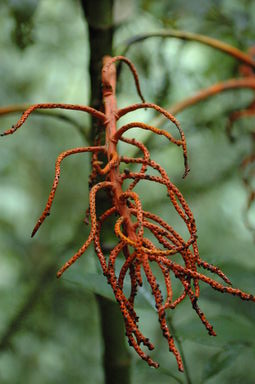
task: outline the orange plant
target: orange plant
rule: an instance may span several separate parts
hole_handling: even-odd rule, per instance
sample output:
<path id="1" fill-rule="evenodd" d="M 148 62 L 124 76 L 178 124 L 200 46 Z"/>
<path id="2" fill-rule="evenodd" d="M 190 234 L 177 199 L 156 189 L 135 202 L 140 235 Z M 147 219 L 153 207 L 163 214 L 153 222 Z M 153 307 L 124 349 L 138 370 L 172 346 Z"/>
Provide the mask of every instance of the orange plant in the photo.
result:
<path id="1" fill-rule="evenodd" d="M 12 134 L 23 125 L 32 112 L 39 109 L 53 109 L 58 108 L 83 111 L 88 113 L 98 120 L 105 127 L 105 143 L 98 141 L 95 146 L 74 148 L 61 153 L 57 158 L 53 185 L 45 208 L 32 233 L 33 237 L 50 212 L 59 181 L 61 164 L 64 158 L 74 154 L 92 152 L 92 170 L 90 180 L 89 208 L 88 215 L 91 221 L 91 229 L 88 238 L 79 250 L 57 271 L 57 277 L 61 276 L 86 250 L 92 242 L 101 265 L 103 273 L 111 286 L 123 316 L 128 341 L 142 359 L 152 366 L 159 367 L 158 363 L 142 350 L 141 343 L 151 351 L 154 347 L 149 339 L 142 334 L 138 325 L 139 320 L 135 308 L 135 297 L 145 276 L 152 290 L 161 330 L 168 343 L 169 349 L 175 356 L 179 370 L 183 372 L 183 363 L 167 323 L 166 310 L 176 308 L 185 298 L 189 298 L 191 304 L 210 335 L 216 335 L 214 329 L 198 306 L 200 291 L 199 282 L 204 282 L 217 291 L 239 296 L 243 300 L 255 301 L 255 297 L 236 288 L 231 288 L 231 282 L 219 268 L 200 259 L 197 243 L 197 231 L 194 217 L 186 201 L 180 191 L 171 181 L 166 171 L 157 163 L 151 159 L 149 149 L 138 140 L 125 137 L 125 132 L 137 128 L 147 130 L 156 135 L 163 135 L 173 144 L 182 148 L 185 169 L 184 178 L 188 173 L 187 147 L 185 136 L 176 118 L 164 109 L 152 103 L 145 102 L 141 92 L 137 73 L 135 67 L 125 56 L 105 57 L 102 70 L 102 90 L 104 110 L 100 111 L 87 106 L 64 104 L 36 104 L 26 110 L 16 125 L 4 132 L 1 136 Z M 143 209 L 140 195 L 133 190 L 141 180 L 162 185 L 166 188 L 169 199 L 189 233 L 189 238 L 185 239 L 169 224 L 160 217 Z M 115 91 L 116 85 L 116 69 L 114 64 L 118 61 L 122 61 L 128 65 L 134 77 L 136 88 L 142 102 L 118 110 Z M 140 122 L 134 122 L 126 124 L 117 129 L 117 121 L 127 113 L 143 108 L 153 108 L 176 126 L 180 136 L 179 140 L 165 130 Z M 103 226 L 114 214 L 118 217 L 113 228 L 118 241 L 107 257 L 102 247 L 101 234 Z M 101 215 L 97 215 L 96 202 L 96 194 L 103 189 L 109 190 L 110 207 Z M 141 152 L 140 157 L 129 157 L 119 153 L 118 144 L 121 141 L 135 147 Z M 164 295 L 153 270 L 153 262 L 159 267 L 164 279 L 166 295 Z M 173 275 L 179 280 L 183 288 L 182 292 L 177 298 L 172 289 L 172 279 Z M 141 165 L 139 171 L 126 170 L 120 171 L 120 163 Z M 219 282 L 199 271 L 200 267 L 220 277 L 224 283 Z M 130 295 L 125 295 L 123 285 L 128 273 L 130 277 Z M 121 257 L 121 253 L 125 256 L 119 274 L 116 270 L 116 259 Z M 99 160 L 98 154 L 102 154 L 108 159 L 104 167 Z M 155 240 L 154 242 L 145 236 L 145 230 L 149 231 Z M 181 263 L 176 257 L 178 253 L 181 257 Z M 124 189 L 125 180 L 130 184 Z M 104 180 L 96 182 L 99 177 Z M 154 176 L 155 171 L 159 174 Z"/>

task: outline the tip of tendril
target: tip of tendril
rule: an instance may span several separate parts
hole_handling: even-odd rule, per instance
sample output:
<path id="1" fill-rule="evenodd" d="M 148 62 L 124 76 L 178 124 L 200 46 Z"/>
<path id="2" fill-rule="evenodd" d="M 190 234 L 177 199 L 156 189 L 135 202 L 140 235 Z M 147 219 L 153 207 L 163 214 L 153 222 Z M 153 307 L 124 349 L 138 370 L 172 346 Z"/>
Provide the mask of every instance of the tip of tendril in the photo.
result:
<path id="1" fill-rule="evenodd" d="M 182 177 L 183 179 L 186 178 L 190 171 L 190 168 L 189 167 L 185 168 L 185 169 L 184 173 Z"/>
<path id="2" fill-rule="evenodd" d="M 31 234 L 31 238 L 33 238 L 37 231 L 37 228 L 35 227 L 32 232 Z"/>
<path id="3" fill-rule="evenodd" d="M 15 132 L 17 128 L 15 125 L 12 125 L 11 129 L 7 130 L 0 134 L 0 136 L 5 136 L 11 134 Z"/>

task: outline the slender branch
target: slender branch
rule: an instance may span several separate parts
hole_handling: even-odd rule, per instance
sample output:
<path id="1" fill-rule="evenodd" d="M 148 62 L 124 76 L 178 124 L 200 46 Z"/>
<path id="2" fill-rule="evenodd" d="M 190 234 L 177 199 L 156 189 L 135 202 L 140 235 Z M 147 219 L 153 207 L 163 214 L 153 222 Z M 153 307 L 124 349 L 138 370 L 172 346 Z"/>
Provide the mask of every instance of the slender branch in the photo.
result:
<path id="1" fill-rule="evenodd" d="M 68 116 L 56 111 L 52 110 L 49 111 L 45 110 L 35 110 L 34 113 L 38 115 L 42 115 L 51 117 L 59 119 L 74 126 L 77 130 L 82 136 L 83 137 L 85 136 L 87 142 L 89 139 L 88 134 L 82 125 L 77 122 L 77 121 L 73 119 Z M 9 105 L 4 107 L 0 107 L 0 116 L 17 113 L 22 113 L 26 110 L 32 105 L 30 104 L 24 103 L 26 104 Z"/>
<path id="2" fill-rule="evenodd" d="M 211 97 L 223 92 L 235 89 L 251 89 L 255 90 L 255 78 L 241 78 L 239 79 L 229 79 L 229 80 L 217 83 L 207 88 L 203 89 L 199 91 L 194 95 L 169 107 L 167 109 L 171 114 L 175 115 L 192 106 Z M 160 126 L 164 123 L 165 119 L 160 117 L 153 119 L 153 125 Z"/>
<path id="3" fill-rule="evenodd" d="M 199 103 L 206 100 L 211 97 L 229 90 L 238 89 L 248 89 L 255 90 L 255 78 L 249 78 L 232 79 L 222 82 L 217 83 L 207 88 L 203 89 L 199 91 L 194 95 L 188 98 L 174 104 L 166 109 L 170 114 L 175 115 L 190 107 Z M 158 127 L 162 126 L 166 119 L 162 116 L 159 116 L 150 121 L 152 125 Z M 152 132 L 148 132 L 147 136 L 144 139 L 144 144 L 147 145 L 152 135 Z M 136 149 L 133 156 L 136 156 L 140 151 Z"/>
<path id="4" fill-rule="evenodd" d="M 223 52 L 252 67 L 255 68 L 255 61 L 248 55 L 243 52 L 237 48 L 216 39 L 203 35 L 189 32 L 174 30 L 164 30 L 145 34 L 137 35 L 125 41 L 122 45 L 121 49 L 122 55 L 126 55 L 127 52 L 131 46 L 139 42 L 141 42 L 149 38 L 157 37 L 166 38 L 175 38 L 187 41 L 194 41 L 206 45 Z"/>

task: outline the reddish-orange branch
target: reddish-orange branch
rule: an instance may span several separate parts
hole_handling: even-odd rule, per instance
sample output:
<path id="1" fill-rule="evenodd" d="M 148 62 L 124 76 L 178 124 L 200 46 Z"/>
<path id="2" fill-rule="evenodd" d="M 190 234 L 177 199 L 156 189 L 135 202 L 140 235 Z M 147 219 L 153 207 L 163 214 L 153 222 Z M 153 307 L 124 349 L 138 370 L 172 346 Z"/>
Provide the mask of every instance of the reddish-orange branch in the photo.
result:
<path id="1" fill-rule="evenodd" d="M 46 111 L 48 110 L 38 109 L 34 111 L 38 114 L 41 114 L 45 116 L 49 116 L 49 117 L 58 119 L 70 124 L 76 128 L 77 128 L 80 133 L 87 138 L 87 136 L 83 126 L 77 121 L 73 119 L 69 116 L 60 112 L 54 110 Z M 17 104 L 5 106 L 0 107 L 0 116 L 4 116 L 10 114 L 20 113 L 26 111 L 30 106 L 30 104 L 25 103 L 23 104 Z"/>
<path id="2" fill-rule="evenodd" d="M 171 106 L 167 109 L 169 113 L 175 115 L 194 105 L 196 105 L 201 102 L 206 100 L 211 97 L 215 96 L 226 91 L 237 89 L 248 89 L 255 90 L 255 78 L 249 78 L 245 78 L 231 79 L 217 83 L 213 85 L 199 91 L 194 95 L 179 102 Z M 164 123 L 165 119 L 160 116 L 153 119 L 152 124 L 160 127 Z"/>
<path id="3" fill-rule="evenodd" d="M 200 102 L 205 100 L 210 97 L 229 90 L 238 89 L 251 89 L 255 90 L 255 79 L 247 78 L 241 78 L 237 79 L 231 79 L 221 82 L 215 84 L 198 92 L 198 93 L 191 97 L 183 101 L 176 104 L 168 109 L 174 114 L 176 114 L 187 108 Z"/>
<path id="4" fill-rule="evenodd" d="M 89 113 L 93 116 L 99 119 L 104 120 L 105 116 L 102 112 L 98 111 L 91 107 L 86 106 L 69 104 L 51 103 L 44 103 L 42 104 L 36 104 L 29 107 L 23 114 L 19 120 L 16 124 L 12 126 L 12 128 L 2 133 L 1 136 L 12 134 L 19 128 L 22 126 L 32 112 L 38 109 L 58 109 L 73 110 L 85 112 Z"/>
<path id="5" fill-rule="evenodd" d="M 102 146 L 95 146 L 93 147 L 83 147 L 71 149 L 61 153 L 58 157 L 56 161 L 55 170 L 55 175 L 53 184 L 49 196 L 46 206 L 42 214 L 38 220 L 32 232 L 31 237 L 33 237 L 36 233 L 44 221 L 46 217 L 50 215 L 50 210 L 54 199 L 60 176 L 60 168 L 61 164 L 65 157 L 67 157 L 73 154 L 75 154 L 87 152 L 104 152 L 106 147 Z"/>
<path id="6" fill-rule="evenodd" d="M 180 354 L 177 349 L 166 319 L 166 310 L 176 308 L 184 299 L 189 298 L 191 305 L 210 334 L 215 335 L 213 328 L 199 307 L 198 300 L 200 293 L 199 282 L 204 282 L 219 291 L 239 296 L 241 299 L 255 301 L 255 297 L 230 286 L 230 281 L 219 268 L 208 263 L 200 258 L 197 243 L 197 230 L 193 214 L 180 190 L 172 183 L 166 171 L 157 163 L 150 159 L 150 153 L 144 144 L 133 138 L 124 137 L 125 132 L 135 127 L 148 130 L 153 134 L 164 135 L 173 145 L 182 146 L 185 165 L 185 176 L 188 172 L 187 149 L 185 135 L 178 122 L 173 115 L 155 104 L 144 102 L 135 67 L 127 58 L 120 56 L 114 58 L 105 57 L 102 70 L 102 89 L 104 112 L 85 106 L 66 104 L 36 104 L 25 111 L 16 125 L 2 134 L 4 136 L 12 134 L 23 125 L 31 113 L 39 108 L 58 108 L 76 110 L 86 112 L 99 119 L 105 128 L 105 142 L 102 146 L 98 141 L 95 146 L 70 149 L 60 154 L 56 162 L 54 182 L 45 208 L 32 233 L 34 235 L 50 212 L 60 177 L 60 167 L 64 158 L 74 154 L 92 152 L 92 172 L 90 178 L 90 185 L 88 217 L 91 222 L 90 234 L 78 251 L 58 270 L 57 277 L 61 276 L 87 249 L 93 243 L 104 274 L 113 291 L 124 320 L 128 341 L 138 354 L 143 359 L 151 366 L 158 367 L 158 363 L 154 361 L 141 348 L 141 343 L 150 350 L 154 348 L 153 343 L 139 331 L 139 320 L 135 308 L 135 298 L 145 277 L 151 289 L 162 333 L 168 344 L 169 349 L 175 356 L 179 370 L 184 371 Z M 135 191 L 135 186 L 143 181 L 157 183 L 166 188 L 170 204 L 174 207 L 184 226 L 188 239 L 184 238 L 169 224 L 158 216 L 143 209 L 141 196 Z M 137 91 L 143 102 L 126 107 L 118 110 L 116 98 L 116 61 L 123 61 L 128 65 L 134 77 Z M 142 108 L 152 108 L 174 123 L 180 133 L 180 139 L 174 138 L 170 133 L 155 126 L 133 121 L 117 129 L 117 121 L 126 114 Z M 117 217 L 112 229 L 116 236 L 116 243 L 107 257 L 101 245 L 101 235 L 108 219 L 114 215 Z M 98 217 L 96 206 L 96 194 L 103 189 L 109 190 L 110 208 Z M 119 154 L 118 145 L 120 141 L 136 147 L 141 153 L 141 157 L 127 157 Z M 215 94 L 224 88 L 221 84 L 197 96 L 196 101 L 192 99 L 189 104 L 194 103 L 210 94 Z M 183 287 L 183 291 L 178 298 L 172 288 L 172 276 L 178 277 Z M 198 271 L 200 267 L 219 277 L 228 285 L 226 286 Z M 153 269 L 154 262 L 160 268 L 165 289 L 163 291 Z M 225 87 L 252 86 L 243 80 L 230 81 Z M 97 156 L 100 152 L 107 156 L 107 164 L 102 168 Z M 127 296 L 123 288 L 129 272 L 130 292 Z M 116 259 L 123 261 L 120 273 L 116 271 Z M 120 172 L 120 163 L 125 163 L 129 167 Z M 132 171 L 132 164 L 141 166 L 137 172 Z M 183 262 L 178 263 L 177 253 Z M 99 175 L 103 181 L 96 182 Z M 151 235 L 150 239 L 146 237 L 146 232 Z M 151 173 L 158 172 L 157 176 Z"/>
<path id="7" fill-rule="evenodd" d="M 110 60 L 106 59 L 104 67 L 102 71 L 102 79 L 103 79 L 105 73 L 107 75 L 103 81 L 103 84 L 105 88 L 105 90 L 108 86 L 109 88 L 114 84 L 111 84 L 111 82 L 115 83 L 116 80 L 113 79 L 108 83 L 109 78 L 107 78 L 110 71 L 112 71 L 112 68 L 110 68 L 115 62 L 120 61 L 125 62 L 129 67 L 134 77 L 137 92 L 143 102 L 145 102 L 144 98 L 141 91 L 138 75 L 135 67 L 131 61 L 126 57 L 122 56 L 118 56 L 108 59 Z"/>
<path id="8" fill-rule="evenodd" d="M 255 69 L 255 62 L 251 56 L 251 55 L 245 53 L 241 51 L 237 48 L 214 38 L 207 36 L 190 32 L 170 29 L 160 31 L 148 33 L 134 36 L 125 43 L 125 48 L 123 54 L 126 54 L 130 46 L 134 44 L 145 40 L 149 38 L 157 37 L 164 38 L 175 38 L 187 41 L 191 41 L 201 43 L 207 46 L 209 46 L 225 53 L 233 57 L 241 62 L 246 64 L 246 65 Z"/>

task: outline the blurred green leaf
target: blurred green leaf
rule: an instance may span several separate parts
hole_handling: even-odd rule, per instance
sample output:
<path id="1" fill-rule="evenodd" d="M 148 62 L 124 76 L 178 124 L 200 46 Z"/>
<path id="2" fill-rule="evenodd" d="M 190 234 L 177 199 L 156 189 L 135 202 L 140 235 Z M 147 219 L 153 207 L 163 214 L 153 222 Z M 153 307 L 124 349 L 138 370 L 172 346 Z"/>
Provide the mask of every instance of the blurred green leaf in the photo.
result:
<path id="1" fill-rule="evenodd" d="M 226 346 L 224 350 L 219 352 L 215 353 L 205 365 L 203 370 L 201 383 L 205 382 L 212 377 L 216 375 L 224 369 L 234 362 L 240 351 L 239 347 L 228 345 L 230 346 Z"/>
<path id="2" fill-rule="evenodd" d="M 78 285 L 80 288 L 84 288 L 94 293 L 102 296 L 110 300 L 115 301 L 116 301 L 111 288 L 107 283 L 107 279 L 104 276 L 97 273 L 87 273 L 83 275 L 81 274 L 76 274 L 73 278 L 71 277 L 67 278 L 63 277 L 63 280 L 67 285 L 72 284 Z"/>
<path id="3" fill-rule="evenodd" d="M 225 313 L 217 313 L 217 315 L 211 316 L 207 316 L 207 318 L 213 326 L 215 331 L 217 335 L 217 337 L 209 336 L 203 325 L 198 318 L 194 317 L 191 319 L 187 317 L 187 322 L 184 322 L 178 326 L 178 335 L 184 340 L 188 339 L 202 344 L 214 346 L 216 345 L 220 345 L 232 342 L 244 342 L 250 345 L 255 345 L 255 339 L 252 337 L 254 332 L 254 323 L 250 321 L 240 313 L 232 313 L 228 311 Z"/>
<path id="4" fill-rule="evenodd" d="M 91 291 L 95 294 L 100 295 L 112 301 L 116 302 L 116 299 L 113 293 L 111 286 L 107 282 L 107 278 L 103 274 L 97 273 L 87 273 L 81 274 L 78 272 L 74 273 L 70 272 L 68 278 L 63 277 L 63 281 L 67 284 L 77 285 L 81 288 Z M 138 293 L 136 297 L 136 307 L 139 311 L 139 309 L 150 309 L 155 311 L 155 303 L 150 291 L 147 286 L 143 286 L 138 288 Z M 124 281 L 124 291 L 129 292 L 130 288 L 130 285 L 128 281 Z"/>

